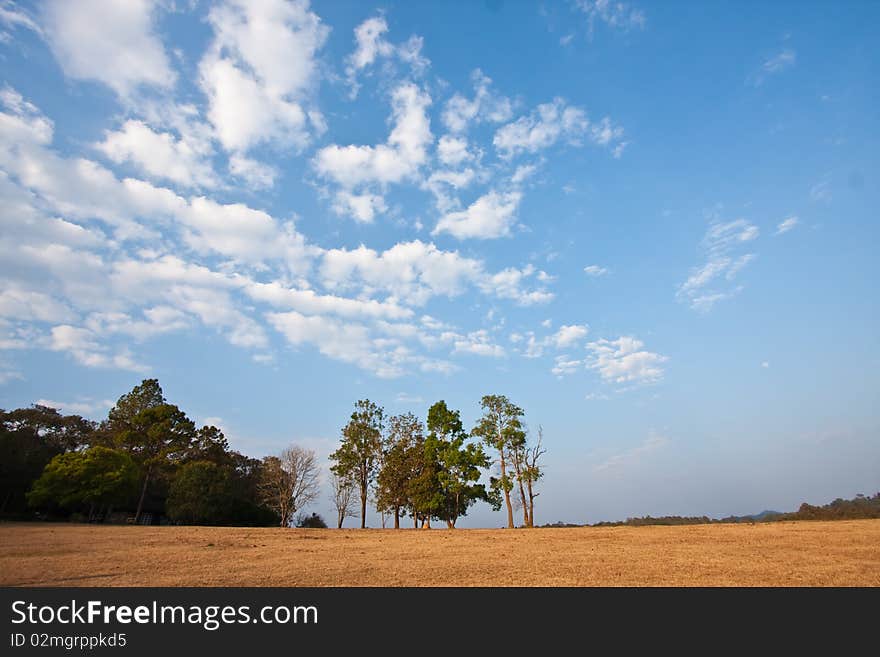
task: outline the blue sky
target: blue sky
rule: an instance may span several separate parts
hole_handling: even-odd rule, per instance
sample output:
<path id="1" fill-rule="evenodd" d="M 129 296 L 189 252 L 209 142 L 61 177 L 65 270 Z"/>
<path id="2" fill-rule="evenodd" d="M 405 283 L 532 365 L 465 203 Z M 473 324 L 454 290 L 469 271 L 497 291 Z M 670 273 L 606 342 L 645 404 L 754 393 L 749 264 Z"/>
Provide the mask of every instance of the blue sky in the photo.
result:
<path id="1" fill-rule="evenodd" d="M 235 448 L 259 457 L 296 442 L 328 455 L 356 399 L 369 397 L 391 412 L 418 412 L 443 398 L 472 426 L 483 394 L 505 394 L 522 407 L 533 434 L 542 425 L 548 452 L 537 522 L 606 520 L 646 514 L 725 515 L 795 507 L 880 490 L 878 267 L 878 9 L 876 4 L 769 3 L 448 2 L 436 3 L 172 2 L 0 2 L 0 407 L 13 408 L 39 401 L 96 418 L 144 377 L 158 377 L 168 397 L 197 420 L 221 425 Z M 476 507 L 461 526 L 500 526 L 502 515 Z M 330 515 L 326 494 L 314 509 Z"/>

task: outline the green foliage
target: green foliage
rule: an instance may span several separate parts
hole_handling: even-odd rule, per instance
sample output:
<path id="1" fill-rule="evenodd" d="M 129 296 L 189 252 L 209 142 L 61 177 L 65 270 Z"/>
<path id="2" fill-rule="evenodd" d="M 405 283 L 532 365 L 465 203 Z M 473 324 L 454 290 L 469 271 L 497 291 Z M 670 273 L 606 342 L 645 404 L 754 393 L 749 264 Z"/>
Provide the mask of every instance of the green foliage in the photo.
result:
<path id="1" fill-rule="evenodd" d="M 257 505 L 252 488 L 249 495 L 247 482 L 243 481 L 243 473 L 228 464 L 220 464 L 209 461 L 190 461 L 179 468 L 171 485 L 167 502 L 167 513 L 171 519 L 182 524 L 203 525 L 265 525 L 276 524 L 275 515 Z"/>
<path id="2" fill-rule="evenodd" d="M 94 423 L 77 415 L 63 416 L 55 409 L 38 405 L 7 411 L 0 410 L 0 514 L 23 514 L 27 508 L 26 495 L 45 467 L 54 456 L 87 445 L 93 437 Z"/>
<path id="3" fill-rule="evenodd" d="M 399 525 L 399 517 L 401 510 L 413 508 L 412 499 L 411 482 L 418 475 L 424 450 L 424 428 L 420 420 L 411 413 L 389 417 L 388 426 L 388 434 L 383 447 L 382 466 L 377 476 L 376 487 L 376 506 L 379 511 L 395 514 L 395 526 Z"/>
<path id="4" fill-rule="evenodd" d="M 481 470 L 490 467 L 490 460 L 479 444 L 464 444 L 468 437 L 462 426 L 459 412 L 449 409 L 444 401 L 439 401 L 430 408 L 428 414 L 428 437 L 425 443 L 425 456 L 436 469 L 436 482 L 438 487 L 434 516 L 453 527 L 458 518 L 465 515 L 472 504 L 479 500 L 490 501 L 484 485 L 477 483 L 482 475 Z"/>
<path id="5" fill-rule="evenodd" d="M 55 456 L 48 464 L 28 495 L 28 501 L 31 506 L 38 507 L 54 504 L 67 509 L 73 509 L 87 505 L 103 506 L 125 503 L 135 491 L 138 477 L 137 468 L 129 455 L 121 451 L 99 446 L 79 452 L 70 452 Z"/>
<path id="6" fill-rule="evenodd" d="M 359 489 L 361 500 L 361 526 L 365 528 L 366 516 L 366 504 L 370 487 L 374 482 L 378 472 L 383 452 L 382 432 L 384 427 L 384 412 L 382 408 L 369 400 L 359 400 L 355 405 L 355 410 L 352 414 L 349 423 L 343 428 L 341 446 L 329 456 L 334 463 L 331 469 L 338 476 L 355 481 Z"/>
<path id="7" fill-rule="evenodd" d="M 505 395 L 485 395 L 481 400 L 482 416 L 472 431 L 472 435 L 481 439 L 489 447 L 497 451 L 501 477 L 491 479 L 492 500 L 503 496 L 507 512 L 509 529 L 514 527 L 512 506 L 509 493 L 513 488 L 513 480 L 508 471 L 509 461 L 513 450 L 521 449 L 525 442 L 525 431 L 521 419 L 524 414 L 523 410 L 509 401 Z"/>

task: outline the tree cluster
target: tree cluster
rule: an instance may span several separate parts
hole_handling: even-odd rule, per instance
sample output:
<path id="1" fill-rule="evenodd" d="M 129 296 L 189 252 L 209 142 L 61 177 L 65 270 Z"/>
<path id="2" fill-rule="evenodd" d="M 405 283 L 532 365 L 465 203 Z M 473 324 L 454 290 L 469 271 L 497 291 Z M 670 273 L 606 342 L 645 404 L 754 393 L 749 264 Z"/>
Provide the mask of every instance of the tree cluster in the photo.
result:
<path id="1" fill-rule="evenodd" d="M 394 529 L 400 528 L 401 517 L 410 516 L 415 527 L 429 527 L 432 520 L 445 523 L 451 529 L 476 501 L 488 502 L 496 511 L 504 503 L 507 507 L 509 527 L 513 527 L 513 509 L 517 501 L 523 512 L 523 526 L 533 527 L 536 482 L 542 477 L 539 461 L 544 452 L 540 432 L 536 444 L 529 444 L 522 420 L 523 411 L 501 396 L 487 396 L 482 399 L 483 417 L 471 432 L 465 431 L 459 411 L 450 409 L 442 399 L 430 407 L 425 422 L 411 413 L 387 417 L 382 407 L 369 400 L 358 400 L 348 423 L 343 427 L 340 447 L 331 455 L 332 499 L 337 511 L 337 526 L 341 528 L 346 517 L 355 516 L 358 501 L 362 529 L 366 524 L 367 505 L 371 498 L 381 517 L 392 516 Z M 480 481 L 494 463 L 484 446 L 497 453 L 500 477 L 490 476 L 488 486 Z M 518 495 L 512 500 L 510 493 L 515 489 Z"/>
<path id="2" fill-rule="evenodd" d="M 79 514 L 91 521 L 107 518 L 114 509 L 127 513 L 133 523 L 163 516 L 175 523 L 214 525 L 289 525 L 297 512 L 317 497 L 318 469 L 314 453 L 294 446 L 278 455 L 258 460 L 232 450 L 221 430 L 210 425 L 197 428 L 181 409 L 167 401 L 157 379 L 147 379 L 119 399 L 102 422 L 94 422 L 75 415 L 64 416 L 55 409 L 39 406 L 0 412 L 0 516 L 25 518 L 35 510 L 45 517 Z"/>

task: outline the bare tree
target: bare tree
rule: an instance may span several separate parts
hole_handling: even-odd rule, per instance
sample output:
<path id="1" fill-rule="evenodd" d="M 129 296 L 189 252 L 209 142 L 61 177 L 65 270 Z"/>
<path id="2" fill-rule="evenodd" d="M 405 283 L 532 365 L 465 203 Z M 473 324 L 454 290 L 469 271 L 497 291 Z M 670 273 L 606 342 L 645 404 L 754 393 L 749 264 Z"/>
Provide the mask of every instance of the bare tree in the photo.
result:
<path id="1" fill-rule="evenodd" d="M 319 470 L 316 457 L 314 452 L 294 445 L 282 451 L 280 456 L 268 456 L 263 461 L 263 470 L 259 490 L 264 503 L 279 514 L 281 527 L 288 527 L 297 512 L 316 499 L 319 491 Z"/>
<path id="2" fill-rule="evenodd" d="M 536 443 L 525 450 L 524 462 L 525 466 L 523 476 L 526 482 L 528 494 L 528 527 L 534 527 L 534 498 L 540 495 L 534 489 L 534 485 L 544 474 L 539 465 L 539 461 L 541 457 L 546 451 L 543 446 L 543 429 L 539 425 L 538 432 L 538 437 Z"/>
<path id="3" fill-rule="evenodd" d="M 356 487 L 355 483 L 352 479 L 343 477 L 335 473 L 331 472 L 330 485 L 331 483 L 331 499 L 337 511 L 338 528 L 341 530 L 345 517 L 357 517 L 356 500 Z"/>

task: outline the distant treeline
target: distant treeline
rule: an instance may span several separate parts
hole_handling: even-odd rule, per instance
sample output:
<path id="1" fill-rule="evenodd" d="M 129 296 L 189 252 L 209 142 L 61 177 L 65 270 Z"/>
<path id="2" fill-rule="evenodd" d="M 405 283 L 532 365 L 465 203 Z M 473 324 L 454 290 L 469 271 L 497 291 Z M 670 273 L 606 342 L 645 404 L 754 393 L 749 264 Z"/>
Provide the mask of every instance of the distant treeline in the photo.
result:
<path id="1" fill-rule="evenodd" d="M 669 516 L 655 517 L 649 516 L 630 518 L 624 521 L 607 521 L 595 523 L 589 526 L 601 527 L 667 525 L 699 525 L 703 524 L 771 522 L 801 520 L 837 520 L 876 519 L 880 518 L 880 492 L 872 496 L 856 495 L 852 500 L 837 499 L 823 506 L 816 506 L 803 503 L 796 512 L 787 512 L 765 511 L 759 514 L 742 516 L 732 516 L 716 519 L 705 516 Z M 570 527 L 583 526 L 568 523 L 556 522 L 542 527 Z"/>

